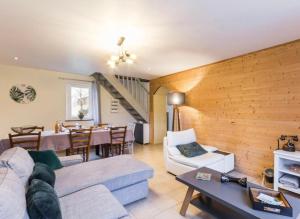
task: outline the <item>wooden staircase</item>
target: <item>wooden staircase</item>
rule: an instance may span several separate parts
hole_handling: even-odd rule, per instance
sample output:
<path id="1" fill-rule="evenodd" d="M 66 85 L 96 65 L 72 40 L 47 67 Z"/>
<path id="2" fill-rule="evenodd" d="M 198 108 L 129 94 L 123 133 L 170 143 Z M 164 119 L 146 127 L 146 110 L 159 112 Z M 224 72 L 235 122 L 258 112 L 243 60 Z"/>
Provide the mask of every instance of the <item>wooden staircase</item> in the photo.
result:
<path id="1" fill-rule="evenodd" d="M 120 77 L 96 72 L 92 75 L 98 83 L 102 85 L 114 98 L 119 100 L 121 105 L 128 111 L 128 113 L 134 117 L 136 121 L 140 121 L 146 123 L 149 121 L 149 91 L 147 94 L 142 100 L 141 96 L 140 91 L 145 89 L 140 87 L 143 84 L 139 83 L 131 84 L 130 88 L 127 85 L 127 87 L 119 81 Z M 140 95 L 133 95 L 132 90 L 135 90 L 135 93 Z M 130 84 L 128 81 L 127 84 Z M 147 91 L 142 91 L 145 92 Z"/>

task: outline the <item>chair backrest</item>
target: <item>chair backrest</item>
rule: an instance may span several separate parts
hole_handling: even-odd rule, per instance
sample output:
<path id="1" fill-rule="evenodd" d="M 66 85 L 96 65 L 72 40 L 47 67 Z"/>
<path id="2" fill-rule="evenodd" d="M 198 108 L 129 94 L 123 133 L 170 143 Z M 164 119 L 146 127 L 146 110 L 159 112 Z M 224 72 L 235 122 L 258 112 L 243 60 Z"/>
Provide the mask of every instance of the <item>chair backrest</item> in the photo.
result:
<path id="1" fill-rule="evenodd" d="M 70 129 L 69 138 L 70 139 L 71 151 L 72 149 L 83 148 L 88 148 L 90 147 L 92 131 L 92 128 L 88 128 L 90 129 Z"/>
<path id="2" fill-rule="evenodd" d="M 27 126 L 23 127 L 13 127 L 11 128 L 14 132 L 19 134 L 20 133 L 30 133 L 38 131 L 44 131 L 44 126 Z"/>
<path id="3" fill-rule="evenodd" d="M 41 132 L 37 132 L 39 133 L 32 133 L 14 134 L 9 134 L 10 146 L 11 148 L 14 147 L 18 146 L 28 150 L 35 150 L 39 151 L 40 147 L 41 137 Z"/>
<path id="4" fill-rule="evenodd" d="M 43 131 L 44 131 L 44 126 L 36 126 L 35 128 L 35 132 L 36 130 Z"/>
<path id="5" fill-rule="evenodd" d="M 105 128 L 109 126 L 109 124 L 107 123 L 99 123 L 98 126 L 100 128 Z"/>
<path id="6" fill-rule="evenodd" d="M 62 127 L 69 129 L 77 128 L 76 127 L 76 125 L 74 124 L 66 124 L 62 123 Z"/>
<path id="7" fill-rule="evenodd" d="M 110 136 L 111 144 L 117 144 L 115 143 L 125 144 L 125 140 L 126 136 L 127 126 L 120 126 L 118 127 L 111 127 L 110 130 Z"/>
<path id="8" fill-rule="evenodd" d="M 127 129 L 130 130 L 134 131 L 132 132 L 134 133 L 136 125 L 136 123 L 128 123 L 127 125 Z"/>

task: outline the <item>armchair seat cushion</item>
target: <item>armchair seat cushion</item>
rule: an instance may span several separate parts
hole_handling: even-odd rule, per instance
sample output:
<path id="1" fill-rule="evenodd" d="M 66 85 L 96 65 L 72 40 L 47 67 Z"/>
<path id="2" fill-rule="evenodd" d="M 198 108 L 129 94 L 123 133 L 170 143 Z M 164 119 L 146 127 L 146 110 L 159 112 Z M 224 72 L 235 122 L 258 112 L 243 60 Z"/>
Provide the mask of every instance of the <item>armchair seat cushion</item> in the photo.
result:
<path id="1" fill-rule="evenodd" d="M 170 156 L 169 158 L 177 162 L 191 167 L 198 168 L 204 167 L 211 164 L 218 162 L 223 160 L 224 156 L 220 154 L 214 153 L 205 153 L 205 154 L 198 156 L 193 157 L 189 157 L 189 158 L 182 155 Z"/>
<path id="2" fill-rule="evenodd" d="M 124 208 L 111 193 L 105 186 L 101 185 L 98 185 L 90 187 L 84 189 L 61 198 L 60 199 L 60 203 L 61 207 L 62 217 L 66 219 L 93 219 L 97 218 L 114 219 L 128 217 L 128 213 Z"/>

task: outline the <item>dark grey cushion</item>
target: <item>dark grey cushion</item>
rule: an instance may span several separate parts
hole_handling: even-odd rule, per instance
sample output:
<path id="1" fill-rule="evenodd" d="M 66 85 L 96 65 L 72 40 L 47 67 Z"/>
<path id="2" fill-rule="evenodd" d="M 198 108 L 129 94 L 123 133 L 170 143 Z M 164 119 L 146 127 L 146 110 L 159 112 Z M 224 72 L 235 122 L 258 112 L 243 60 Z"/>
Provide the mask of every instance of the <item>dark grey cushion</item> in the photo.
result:
<path id="1" fill-rule="evenodd" d="M 34 179 L 31 183 L 26 194 L 27 211 L 31 219 L 62 219 L 62 218 L 59 201 L 57 196 L 53 188 L 47 183 L 38 179 Z"/>
<path id="2" fill-rule="evenodd" d="M 43 151 L 28 151 L 29 154 L 36 164 L 37 162 L 46 164 L 53 170 L 59 169 L 63 167 L 63 166 L 60 161 L 56 154 L 53 150 L 47 150 Z"/>
<path id="3" fill-rule="evenodd" d="M 208 152 L 200 145 L 196 142 L 191 142 L 193 143 L 178 145 L 176 146 L 183 156 L 184 155 L 186 157 L 193 157 L 202 155 Z"/>
<path id="4" fill-rule="evenodd" d="M 47 165 L 43 163 L 35 163 L 35 165 L 33 169 L 33 171 L 30 177 L 29 178 L 29 185 L 30 185 L 32 180 L 35 179 L 39 179 L 47 183 L 53 187 L 54 187 L 55 181 L 55 174 L 53 170 Z"/>

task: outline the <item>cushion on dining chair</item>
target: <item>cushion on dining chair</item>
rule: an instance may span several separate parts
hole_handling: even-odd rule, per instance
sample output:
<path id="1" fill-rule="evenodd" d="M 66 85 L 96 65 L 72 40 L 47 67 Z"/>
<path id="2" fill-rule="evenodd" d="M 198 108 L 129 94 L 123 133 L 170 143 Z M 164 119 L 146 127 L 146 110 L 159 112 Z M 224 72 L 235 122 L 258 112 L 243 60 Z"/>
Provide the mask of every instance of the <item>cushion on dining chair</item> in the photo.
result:
<path id="1" fill-rule="evenodd" d="M 47 165 L 53 170 L 59 169 L 63 167 L 63 166 L 60 161 L 56 154 L 53 150 L 47 150 L 43 151 L 28 151 L 28 152 L 36 164 L 37 162 L 42 163 L 43 163 Z"/>
<path id="2" fill-rule="evenodd" d="M 33 179 L 39 179 L 47 183 L 53 187 L 54 187 L 55 181 L 56 176 L 55 175 L 54 171 L 47 165 L 46 164 L 37 162 L 34 167 L 33 171 L 30 177 L 29 178 L 28 184 L 30 185 Z"/>
<path id="3" fill-rule="evenodd" d="M 34 162 L 25 149 L 20 147 L 15 147 L 7 150 L 3 152 L 0 156 L 0 166 L 5 167 L 7 167 L 13 170 L 16 174 L 22 181 L 26 186 L 28 179 L 31 174 L 33 170 L 34 164 Z"/>

